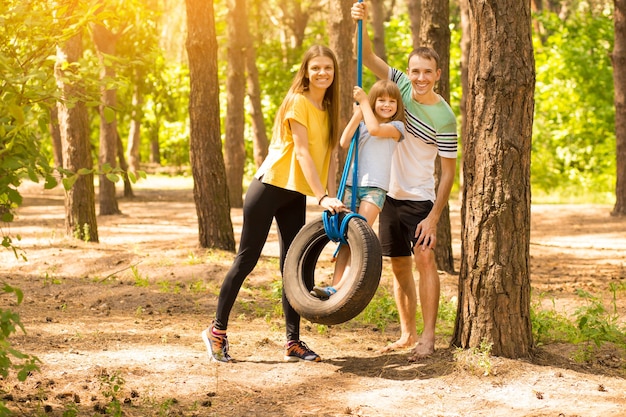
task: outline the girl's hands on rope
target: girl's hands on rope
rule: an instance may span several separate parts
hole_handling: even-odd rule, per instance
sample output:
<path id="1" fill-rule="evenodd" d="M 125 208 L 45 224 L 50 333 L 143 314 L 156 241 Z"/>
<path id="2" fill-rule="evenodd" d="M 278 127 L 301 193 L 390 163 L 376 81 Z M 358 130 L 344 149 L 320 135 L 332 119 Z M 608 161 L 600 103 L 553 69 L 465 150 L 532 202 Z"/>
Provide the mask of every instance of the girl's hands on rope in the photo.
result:
<path id="1" fill-rule="evenodd" d="M 368 97 L 364 90 L 360 87 L 356 85 L 353 89 L 353 97 L 356 102 L 360 104 L 365 101 L 366 102 L 368 101 Z"/>
<path id="2" fill-rule="evenodd" d="M 336 198 L 325 195 L 319 201 L 319 205 L 326 210 L 330 211 L 332 215 L 333 214 L 341 212 L 348 212 L 350 211 L 345 205 L 342 201 Z"/>

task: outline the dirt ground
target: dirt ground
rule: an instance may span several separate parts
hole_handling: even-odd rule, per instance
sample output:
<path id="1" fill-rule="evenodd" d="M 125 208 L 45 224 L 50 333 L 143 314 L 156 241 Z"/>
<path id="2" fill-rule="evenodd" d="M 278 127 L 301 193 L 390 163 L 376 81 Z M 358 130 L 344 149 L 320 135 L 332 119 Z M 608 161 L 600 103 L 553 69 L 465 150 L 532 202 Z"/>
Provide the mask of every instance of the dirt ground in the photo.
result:
<path id="1" fill-rule="evenodd" d="M 21 236 L 20 244 L 28 260 L 18 260 L 7 250 L 0 251 L 0 280 L 23 289 L 25 302 L 16 307 L 14 296 L 0 295 L 0 308 L 18 312 L 27 332 L 11 338 L 14 347 L 41 359 L 40 370 L 21 384 L 14 377 L 0 380 L 4 403 L 19 416 L 81 416 L 106 415 L 143 416 L 531 416 L 626 416 L 626 357 L 617 349 L 600 349 L 588 363 L 573 360 L 579 345 L 541 345 L 530 359 L 483 358 L 486 364 L 471 366 L 480 356 L 460 355 L 448 346 L 450 336 L 440 335 L 434 356 L 416 363 L 408 362 L 409 350 L 380 354 L 375 351 L 399 336 L 398 324 L 392 321 L 383 330 L 353 321 L 328 328 L 303 320 L 302 337 L 324 360 L 320 363 L 283 363 L 284 326 L 278 296 L 277 250 L 274 229 L 259 264 L 242 289 L 231 317 L 229 336 L 234 363 L 211 364 L 199 334 L 213 318 L 220 283 L 233 257 L 231 253 L 198 248 L 197 224 L 190 179 L 151 177 L 134 185 L 135 199 L 119 199 L 122 215 L 98 217 L 99 244 L 65 238 L 63 196 L 60 190 L 44 191 L 32 184 L 22 188 L 25 199 L 14 224 L 2 226 L 2 232 Z M 531 258 L 533 299 L 568 316 L 584 303 L 573 291 L 581 288 L 610 302 L 609 282 L 623 285 L 626 280 L 626 220 L 608 216 L 611 207 L 594 205 L 535 205 L 532 210 Z M 457 271 L 460 252 L 459 202 L 450 202 Z M 442 293 L 445 300 L 454 300 L 458 276 L 441 273 Z M 617 314 L 626 318 L 625 290 L 617 291 Z M 390 289 L 390 270 L 386 259 L 380 286 Z M 236 235 L 241 230 L 241 210 L 233 210 L 232 217 Z M 120 411 L 110 406 L 110 392 L 120 401 Z M 309 215 L 320 215 L 313 203 Z"/>

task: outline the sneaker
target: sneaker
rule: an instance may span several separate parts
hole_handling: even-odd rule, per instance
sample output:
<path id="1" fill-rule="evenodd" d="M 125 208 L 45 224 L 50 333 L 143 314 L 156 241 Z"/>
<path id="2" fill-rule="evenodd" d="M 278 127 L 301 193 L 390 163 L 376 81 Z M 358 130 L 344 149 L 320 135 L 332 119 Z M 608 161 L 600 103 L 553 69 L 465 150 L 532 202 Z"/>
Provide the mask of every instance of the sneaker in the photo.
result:
<path id="1" fill-rule="evenodd" d="M 321 360 L 320 356 L 308 348 L 308 347 L 304 342 L 300 341 L 289 341 L 286 346 L 286 352 L 284 358 L 285 361 L 292 362 L 300 360 L 316 362 L 320 362 Z"/>
<path id="2" fill-rule="evenodd" d="M 314 286 L 310 293 L 314 296 L 323 300 L 327 300 L 327 299 L 338 291 L 335 288 L 331 286 L 323 287 Z"/>
<path id="3" fill-rule="evenodd" d="M 213 361 L 222 362 L 228 362 L 232 359 L 228 353 L 229 345 L 226 334 L 222 335 L 224 336 L 216 335 L 213 331 L 214 328 L 212 324 L 210 327 L 202 331 L 202 338 L 205 343 L 209 356 Z"/>

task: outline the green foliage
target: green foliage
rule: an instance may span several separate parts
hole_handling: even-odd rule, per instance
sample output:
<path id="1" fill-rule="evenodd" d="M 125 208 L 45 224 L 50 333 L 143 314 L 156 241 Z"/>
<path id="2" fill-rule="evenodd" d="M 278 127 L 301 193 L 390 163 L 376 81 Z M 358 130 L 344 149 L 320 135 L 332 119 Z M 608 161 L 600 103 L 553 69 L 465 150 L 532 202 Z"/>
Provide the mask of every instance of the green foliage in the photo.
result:
<path id="1" fill-rule="evenodd" d="M 39 370 L 39 366 L 40 360 L 35 356 L 23 353 L 12 347 L 8 337 L 20 330 L 25 334 L 26 332 L 21 322 L 19 315 L 8 309 L 0 309 L 0 376 L 5 382 L 14 372 L 19 381 L 23 382 L 33 372 Z M 17 305 L 21 304 L 23 297 L 23 292 L 19 289 L 5 283 L 1 291 L 6 294 L 14 294 L 17 300 Z M 0 415 L 8 415 L 8 411 L 0 399 Z"/>
<path id="2" fill-rule="evenodd" d="M 626 350 L 626 327 L 620 323 L 620 318 L 617 309 L 617 292 L 621 290 L 621 286 L 613 284 L 608 287 L 612 295 L 611 308 L 607 309 L 600 298 L 580 289 L 576 289 L 576 294 L 585 301 L 585 305 L 576 309 L 572 317 L 570 318 L 556 311 L 553 304 L 553 308 L 549 310 L 542 309 L 540 300 L 533 304 L 531 311 L 531 321 L 533 332 L 533 337 L 536 345 L 558 342 L 572 343 L 581 346 L 574 358 L 580 361 L 588 361 L 593 353 L 605 343 L 611 343 Z"/>
<path id="3" fill-rule="evenodd" d="M 612 68 L 609 51 L 613 48 L 613 29 L 612 16 L 605 14 L 594 14 L 588 11 L 575 13 L 564 21 L 553 14 L 547 12 L 536 17 L 545 30 L 545 34 L 535 34 L 534 44 L 537 73 L 536 79 L 535 110 L 531 169 L 533 186 L 544 191 L 572 190 L 576 193 L 584 194 L 589 191 L 604 192 L 613 191 L 615 182 L 615 137 Z"/>

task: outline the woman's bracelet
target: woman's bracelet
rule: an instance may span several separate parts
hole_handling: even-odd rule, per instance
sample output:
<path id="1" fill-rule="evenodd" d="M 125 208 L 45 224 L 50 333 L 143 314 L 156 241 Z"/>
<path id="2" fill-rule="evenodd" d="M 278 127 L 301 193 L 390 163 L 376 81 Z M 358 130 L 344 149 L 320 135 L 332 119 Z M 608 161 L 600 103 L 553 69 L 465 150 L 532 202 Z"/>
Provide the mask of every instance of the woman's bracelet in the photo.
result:
<path id="1" fill-rule="evenodd" d="M 321 203 L 327 196 L 328 198 L 328 194 L 325 194 L 325 195 L 321 197 L 318 201 L 318 205 L 321 205 Z"/>

